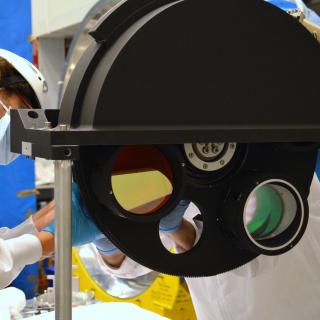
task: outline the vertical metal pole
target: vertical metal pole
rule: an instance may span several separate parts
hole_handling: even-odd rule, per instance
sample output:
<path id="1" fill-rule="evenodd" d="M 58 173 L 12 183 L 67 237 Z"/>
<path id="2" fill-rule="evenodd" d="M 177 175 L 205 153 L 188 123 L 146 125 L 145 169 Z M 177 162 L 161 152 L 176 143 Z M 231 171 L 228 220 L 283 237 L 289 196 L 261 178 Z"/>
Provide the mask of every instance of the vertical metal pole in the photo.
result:
<path id="1" fill-rule="evenodd" d="M 72 234 L 72 200 L 71 196 L 72 180 L 72 162 L 68 160 L 57 160 L 55 163 L 55 197 L 56 213 L 55 250 L 55 320 L 72 320 L 72 240 L 71 242 Z"/>

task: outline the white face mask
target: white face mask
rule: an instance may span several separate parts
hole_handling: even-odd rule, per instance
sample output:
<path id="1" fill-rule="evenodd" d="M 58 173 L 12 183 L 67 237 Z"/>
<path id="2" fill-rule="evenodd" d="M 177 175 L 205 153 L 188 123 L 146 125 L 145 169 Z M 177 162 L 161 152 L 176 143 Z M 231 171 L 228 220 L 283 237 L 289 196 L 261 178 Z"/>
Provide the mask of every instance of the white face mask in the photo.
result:
<path id="1" fill-rule="evenodd" d="M 0 104 L 4 109 L 7 113 L 1 118 L 0 119 L 0 165 L 6 165 L 10 163 L 16 159 L 19 155 L 10 151 L 11 147 L 10 146 L 10 116 L 9 109 L 0 99 Z"/>

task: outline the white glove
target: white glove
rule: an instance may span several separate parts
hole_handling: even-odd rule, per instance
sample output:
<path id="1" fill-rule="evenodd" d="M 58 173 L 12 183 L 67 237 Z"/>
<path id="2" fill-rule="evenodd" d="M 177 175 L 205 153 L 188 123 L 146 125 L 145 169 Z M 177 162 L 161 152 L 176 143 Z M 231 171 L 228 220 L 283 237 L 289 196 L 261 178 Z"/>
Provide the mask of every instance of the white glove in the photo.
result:
<path id="1" fill-rule="evenodd" d="M 6 289 L 0 290 L 0 308 L 1 320 L 20 319 L 20 317 L 17 317 L 24 308 L 25 308 L 26 304 L 26 297 L 24 293 L 20 290 L 16 288 L 11 287 Z"/>
<path id="2" fill-rule="evenodd" d="M 36 236 L 27 234 L 17 238 L 6 240 L 0 239 L 0 289 L 5 287 L 9 285 L 18 275 L 22 271 L 23 267 L 29 264 L 32 264 L 40 260 L 42 256 L 42 246 L 40 240 Z"/>
<path id="3" fill-rule="evenodd" d="M 15 238 L 20 236 L 24 234 L 36 234 L 39 232 L 35 226 L 31 215 L 29 218 L 22 223 L 12 229 L 6 228 L 8 227 L 0 228 L 0 238 L 5 240 Z"/>

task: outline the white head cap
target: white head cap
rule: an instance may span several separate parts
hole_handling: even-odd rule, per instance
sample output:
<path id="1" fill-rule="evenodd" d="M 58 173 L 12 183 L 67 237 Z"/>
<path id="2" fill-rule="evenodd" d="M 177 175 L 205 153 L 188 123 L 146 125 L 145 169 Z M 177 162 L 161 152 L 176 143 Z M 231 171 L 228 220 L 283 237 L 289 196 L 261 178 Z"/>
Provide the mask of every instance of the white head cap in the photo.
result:
<path id="1" fill-rule="evenodd" d="M 46 81 L 44 77 L 38 69 L 31 63 L 27 60 L 9 51 L 0 48 L 0 57 L 4 58 L 8 62 L 9 62 L 24 79 L 13 77 L 6 79 L 1 79 L 0 83 L 0 87 L 4 87 L 11 84 L 21 82 L 24 80 L 27 81 L 34 91 L 39 102 L 41 108 L 45 108 L 47 105 L 48 87 Z"/>

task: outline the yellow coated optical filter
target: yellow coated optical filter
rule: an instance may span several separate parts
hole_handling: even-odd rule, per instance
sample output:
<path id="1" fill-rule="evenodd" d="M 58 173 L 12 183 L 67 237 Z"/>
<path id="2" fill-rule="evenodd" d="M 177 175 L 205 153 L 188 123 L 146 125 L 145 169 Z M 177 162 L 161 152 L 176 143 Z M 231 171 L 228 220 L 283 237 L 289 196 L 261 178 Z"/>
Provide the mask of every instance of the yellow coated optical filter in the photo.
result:
<path id="1" fill-rule="evenodd" d="M 173 190 L 173 176 L 170 164 L 161 152 L 155 146 L 125 146 L 117 156 L 113 168 L 111 182 L 114 195 L 117 201 L 123 209 L 131 213 L 139 215 L 151 214 L 157 211 L 165 205 L 171 197 Z"/>

